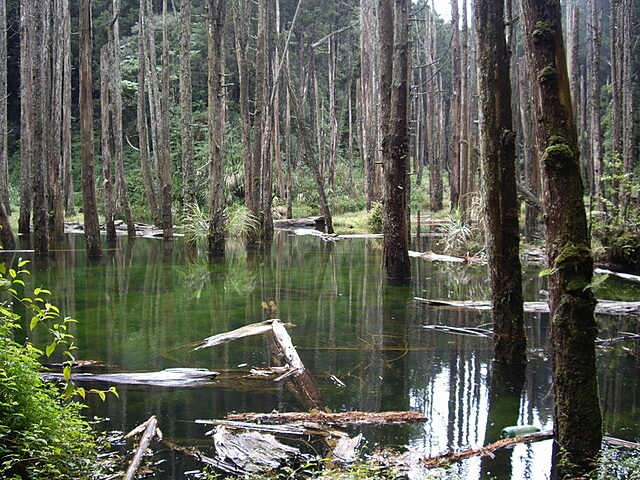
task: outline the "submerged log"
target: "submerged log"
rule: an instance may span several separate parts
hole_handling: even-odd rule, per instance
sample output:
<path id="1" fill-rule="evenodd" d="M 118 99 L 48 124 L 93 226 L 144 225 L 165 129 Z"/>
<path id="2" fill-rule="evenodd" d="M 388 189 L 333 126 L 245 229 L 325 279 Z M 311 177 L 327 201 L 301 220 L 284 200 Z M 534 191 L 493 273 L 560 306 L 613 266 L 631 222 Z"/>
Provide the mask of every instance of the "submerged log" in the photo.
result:
<path id="1" fill-rule="evenodd" d="M 423 252 L 409 251 L 409 256 L 414 257 L 421 258 L 425 260 L 434 262 L 436 261 L 452 263 L 484 264 L 486 264 L 486 260 L 478 257 L 471 257 L 469 256 L 461 257 L 439 254 L 437 254 L 431 251 Z"/>
<path id="2" fill-rule="evenodd" d="M 314 422 L 326 425 L 339 425 L 384 424 L 398 424 L 419 422 L 423 422 L 428 419 L 419 412 L 410 411 L 368 412 L 363 412 L 357 411 L 333 413 L 318 411 L 311 411 L 309 412 L 286 412 L 256 413 L 252 412 L 229 414 L 225 417 L 229 420 L 278 424 L 284 423 L 289 424 L 294 424 L 297 422 Z"/>
<path id="3" fill-rule="evenodd" d="M 299 449 L 279 442 L 273 435 L 254 431 L 236 432 L 231 431 L 224 426 L 220 425 L 212 432 L 216 453 L 222 462 L 232 463 L 245 472 L 255 473 L 267 470 L 272 470 L 287 464 L 295 458 L 303 456 Z"/>
<path id="4" fill-rule="evenodd" d="M 640 302 L 630 302 L 606 300 L 598 300 L 596 307 L 596 313 L 601 314 L 625 316 L 628 315 L 640 315 Z M 427 299 L 419 297 L 414 297 L 415 301 L 421 304 L 437 307 L 446 307 L 477 310 L 491 310 L 491 303 L 487 301 L 456 301 L 433 299 Z M 524 302 L 524 311 L 530 313 L 549 313 L 549 308 L 547 302 Z"/>
<path id="5" fill-rule="evenodd" d="M 84 373 L 72 374 L 72 380 L 81 383 L 102 383 L 159 387 L 177 388 L 182 387 L 192 387 L 210 384 L 219 373 L 205 369 L 187 368 L 172 368 L 156 372 L 113 373 L 107 374 L 98 374 Z M 56 380 L 62 378 L 62 374 L 47 374 L 42 375 L 45 379 Z"/>
<path id="6" fill-rule="evenodd" d="M 616 272 L 611 270 L 599 268 L 595 268 L 594 273 L 606 275 L 615 276 L 633 282 L 640 283 L 640 276 L 636 275 L 619 272 Z"/>

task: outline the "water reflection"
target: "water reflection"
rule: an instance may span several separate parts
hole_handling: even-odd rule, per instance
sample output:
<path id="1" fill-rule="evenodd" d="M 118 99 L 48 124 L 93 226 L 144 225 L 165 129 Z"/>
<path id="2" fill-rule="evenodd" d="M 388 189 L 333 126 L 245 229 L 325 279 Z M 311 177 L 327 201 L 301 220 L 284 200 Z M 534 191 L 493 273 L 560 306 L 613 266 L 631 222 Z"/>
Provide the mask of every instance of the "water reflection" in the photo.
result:
<path id="1" fill-rule="evenodd" d="M 229 242 L 225 263 L 211 263 L 201 247 L 187 247 L 179 239 L 169 244 L 155 239 L 121 240 L 98 262 L 87 262 L 82 236 L 69 236 L 56 245 L 49 260 L 33 261 L 31 283 L 53 290 L 53 300 L 66 314 L 80 320 L 75 329 L 82 359 L 101 360 L 119 370 L 158 370 L 171 367 L 203 367 L 233 375 L 271 363 L 269 345 L 261 338 L 250 338 L 196 352 L 184 347 L 203 338 L 268 318 L 263 304 L 273 302 L 282 321 L 297 325 L 289 331 L 307 368 L 316 375 L 327 402 L 334 411 L 417 410 L 429 417 L 429 422 L 418 425 L 363 428 L 368 445 L 404 449 L 428 456 L 496 441 L 503 426 L 530 423 L 544 429 L 552 427 L 550 364 L 547 351 L 548 315 L 528 314 L 525 321 L 532 354 L 522 383 L 509 382 L 493 367 L 491 339 L 453 335 L 422 328 L 427 324 L 475 326 L 489 322 L 486 312 L 466 312 L 415 305 L 414 296 L 459 300 L 489 298 L 485 267 L 431 263 L 413 258 L 413 279 L 409 287 L 386 286 L 381 270 L 381 242 L 372 238 L 325 243 L 314 237 L 296 237 L 281 231 L 268 252 L 247 251 L 243 245 Z M 166 436 L 178 441 L 209 445 L 203 434 L 208 428 L 192 423 L 196 418 L 221 418 L 230 411 L 289 411 L 303 408 L 282 384 L 241 379 L 204 388 L 163 390 L 119 387 L 121 400 L 91 400 L 91 414 L 110 418 L 109 428 L 128 430 L 155 413 Z M 636 380 L 640 367 L 636 355 L 617 346 L 599 350 L 601 388 L 607 433 L 633 441 L 640 439 L 640 392 Z M 454 468 L 462 478 L 549 478 L 551 442 L 543 442 L 498 453 L 494 459 L 472 459 Z M 525 275 L 526 300 L 535 300 L 543 285 L 535 270 Z M 602 332 L 637 331 L 636 321 L 616 325 L 618 319 L 604 319 L 600 319 Z M 165 478 L 180 478 L 184 460 L 170 456 Z M 412 248 L 424 250 L 430 248 L 422 243 Z M 336 376 L 345 386 L 336 385 L 331 377 Z"/>

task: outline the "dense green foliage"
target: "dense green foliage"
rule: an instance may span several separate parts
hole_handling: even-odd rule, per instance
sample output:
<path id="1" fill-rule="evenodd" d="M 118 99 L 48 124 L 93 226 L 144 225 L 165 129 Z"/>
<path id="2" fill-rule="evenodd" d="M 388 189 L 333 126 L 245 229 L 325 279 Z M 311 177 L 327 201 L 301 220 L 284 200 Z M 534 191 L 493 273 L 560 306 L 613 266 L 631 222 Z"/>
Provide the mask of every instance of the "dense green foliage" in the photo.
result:
<path id="1" fill-rule="evenodd" d="M 59 345 L 64 345 L 69 355 L 72 349 L 71 335 L 66 332 L 71 319 L 65 319 L 60 323 L 52 323 L 58 315 L 57 309 L 46 301 L 47 290 L 36 289 L 32 297 L 18 296 L 18 290 L 25 285 L 19 277 L 28 273 L 24 270 L 7 269 L 4 264 L 0 264 L 0 285 L 4 299 L 0 304 L 0 474 L 3 478 L 58 479 L 88 478 L 92 459 L 95 455 L 95 439 L 90 426 L 80 413 L 84 405 L 68 400 L 72 393 L 85 393 L 77 390 L 69 380 L 69 369 L 65 367 L 66 387 L 62 391 L 53 384 L 42 379 L 39 359 L 44 353 L 29 342 L 20 343 L 14 339 L 20 329 L 21 317 L 11 310 L 11 302 L 21 303 L 30 316 L 30 329 L 36 328 L 44 323 L 51 324 L 49 328 L 53 341 L 46 349 L 49 355 Z M 21 268 L 27 262 L 20 262 Z"/>

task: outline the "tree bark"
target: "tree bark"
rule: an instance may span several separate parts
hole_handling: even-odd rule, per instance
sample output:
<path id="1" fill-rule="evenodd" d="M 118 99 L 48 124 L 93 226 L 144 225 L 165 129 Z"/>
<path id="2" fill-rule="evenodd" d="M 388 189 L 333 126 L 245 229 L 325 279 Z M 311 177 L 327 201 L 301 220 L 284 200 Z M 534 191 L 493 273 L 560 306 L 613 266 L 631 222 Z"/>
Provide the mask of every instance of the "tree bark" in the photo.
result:
<path id="1" fill-rule="evenodd" d="M 182 129 L 181 134 L 182 156 L 183 190 L 182 200 L 185 213 L 190 205 L 196 204 L 196 191 L 194 158 L 193 121 L 191 66 L 191 41 L 192 29 L 191 25 L 192 17 L 192 0 L 182 0 L 180 12 L 180 103 L 182 115 Z"/>
<path id="2" fill-rule="evenodd" d="M 580 476 L 587 468 L 592 454 L 600 449 L 602 438 L 602 419 L 599 400 L 595 352 L 597 329 L 594 314 L 596 300 L 590 287 L 593 271 L 593 259 L 591 254 L 583 196 L 584 190 L 580 172 L 579 155 L 562 32 L 560 5 L 559 1 L 521 0 L 525 44 L 533 93 L 538 151 L 542 160 L 543 199 L 547 232 L 547 253 L 549 261 L 549 301 L 552 328 L 551 337 L 554 384 L 554 437 L 557 443 L 567 451 L 570 462 L 578 467 L 574 470 L 565 461 L 554 474 L 561 478 L 566 474 Z"/>
<path id="3" fill-rule="evenodd" d="M 92 257 L 100 257 L 102 253 L 97 207 L 94 165 L 93 126 L 92 81 L 91 63 L 92 57 L 92 25 L 90 0 L 80 0 L 79 6 L 80 52 L 80 96 L 79 100 L 80 110 L 81 151 L 82 162 L 83 212 L 87 256 Z"/>
<path id="4" fill-rule="evenodd" d="M 451 48 L 451 95 L 450 99 L 451 111 L 449 122 L 450 138 L 450 150 L 448 154 L 450 170 L 449 176 L 450 196 L 450 206 L 451 210 L 457 210 L 460 206 L 460 135 L 461 101 L 460 97 L 462 85 L 461 80 L 461 61 L 459 31 L 459 15 L 458 0 L 451 0 L 452 27 Z"/>
<path id="5" fill-rule="evenodd" d="M 72 171 L 72 134 L 71 130 L 72 104 L 72 78 L 71 55 L 71 17 L 69 4 L 69 0 L 63 0 L 63 31 L 62 35 L 64 39 L 63 79 L 62 104 L 62 176 L 65 210 L 68 215 L 75 215 L 75 206 L 74 189 Z"/>
<path id="6" fill-rule="evenodd" d="M 491 294 L 494 347 L 494 358 L 497 363 L 524 370 L 526 363 L 526 338 L 524 329 L 522 279 L 519 251 L 519 232 L 515 161 L 515 136 L 512 125 L 511 90 L 510 67 L 510 56 L 505 37 L 504 0 L 474 0 L 475 23 L 478 39 L 478 89 L 480 93 L 480 144 L 486 228 L 485 241 L 488 257 Z"/>
<path id="7" fill-rule="evenodd" d="M 603 205 L 604 195 L 604 184 L 602 178 L 603 172 L 603 157 L 600 98 L 601 94 L 600 73 L 600 62 L 602 42 L 602 8 L 596 8 L 596 0 L 589 0 L 587 4 L 588 8 L 587 37 L 588 50 L 587 60 L 588 92 L 584 93 L 589 97 L 587 114 L 588 118 L 589 146 L 586 150 L 592 160 L 589 170 L 591 174 L 591 192 L 600 210 Z"/>
<path id="8" fill-rule="evenodd" d="M 120 29 L 119 24 L 121 0 L 113 0 L 112 5 L 113 12 L 112 29 L 111 71 L 109 88 L 112 105 L 112 116 L 113 156 L 114 154 L 116 199 L 115 212 L 122 211 L 127 227 L 127 235 L 133 239 L 136 235 L 135 225 L 132 214 L 125 174 L 123 154 L 123 123 L 121 57 L 120 38 Z"/>
<path id="9" fill-rule="evenodd" d="M 208 57 L 209 61 L 208 74 L 208 100 L 209 156 L 210 165 L 209 178 L 209 215 L 208 252 L 211 257 L 222 258 L 225 254 L 225 230 L 224 207 L 224 152 L 225 98 L 224 41 L 224 33 L 226 6 L 226 0 L 208 0 Z"/>
<path id="10" fill-rule="evenodd" d="M 7 29 L 6 10 L 6 0 L 0 0 L 0 203 L 4 208 L 5 215 L 10 214 L 11 210 L 9 194 L 8 146 L 7 90 L 7 38 L 6 33 Z"/>
<path id="11" fill-rule="evenodd" d="M 146 105 L 147 87 L 147 70 L 149 69 L 148 60 L 147 29 L 151 28 L 147 24 L 147 4 L 146 0 L 140 0 L 139 11 L 138 56 L 139 69 L 138 74 L 137 109 L 137 128 L 141 169 L 145 194 L 150 211 L 155 224 L 159 224 L 159 218 L 160 216 L 154 178 L 154 169 L 151 162 L 149 146 L 149 134 L 147 124 L 147 109 Z"/>
<path id="12" fill-rule="evenodd" d="M 408 163 L 409 140 L 408 127 L 408 67 L 409 63 L 408 26 L 408 16 L 410 4 L 407 0 L 397 0 L 393 2 L 381 0 L 379 6 L 380 67 L 381 76 L 380 87 L 382 123 L 385 128 L 382 142 L 384 163 L 383 240 L 383 263 L 388 281 L 395 284 L 405 284 L 411 279 L 411 267 L 408 254 L 409 230 L 407 221 Z M 390 87 L 388 94 L 383 90 Z"/>
<path id="13" fill-rule="evenodd" d="M 112 170 L 113 164 L 112 153 L 111 130 L 109 85 L 110 81 L 109 74 L 111 61 L 110 57 L 112 46 L 109 42 L 101 47 L 100 64 L 100 93 L 101 145 L 103 172 L 104 208 L 106 232 L 106 237 L 108 242 L 115 242 L 116 238 L 116 233 L 114 217 L 115 204 L 114 199 L 113 177 Z"/>
<path id="14" fill-rule="evenodd" d="M 23 235 L 29 235 L 31 231 L 32 196 L 31 179 L 31 167 L 33 136 L 32 132 L 34 111 L 33 100 L 33 87 L 34 29 L 34 0 L 21 0 L 20 15 L 20 35 L 21 39 L 20 58 L 20 67 L 21 121 L 21 181 L 20 210 L 18 232 Z"/>

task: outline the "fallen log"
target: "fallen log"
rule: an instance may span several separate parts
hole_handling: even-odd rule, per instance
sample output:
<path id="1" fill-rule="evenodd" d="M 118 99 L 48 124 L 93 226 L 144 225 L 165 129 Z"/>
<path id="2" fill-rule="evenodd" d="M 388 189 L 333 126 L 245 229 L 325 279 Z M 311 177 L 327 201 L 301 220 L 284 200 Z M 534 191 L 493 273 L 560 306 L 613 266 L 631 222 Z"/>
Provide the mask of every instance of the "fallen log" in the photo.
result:
<path id="1" fill-rule="evenodd" d="M 212 383 L 212 381 L 219 373 L 205 369 L 189 368 L 173 368 L 155 372 L 128 372 L 104 374 L 98 374 L 84 373 L 72 374 L 71 379 L 76 382 L 81 383 L 101 383 L 157 387 L 173 388 L 203 386 Z M 60 380 L 63 376 L 62 374 L 46 373 L 42 377 L 49 380 Z"/>
<path id="2" fill-rule="evenodd" d="M 640 314 L 640 302 L 630 302 L 606 300 L 598 300 L 595 310 L 597 314 L 602 314 L 623 316 Z M 414 297 L 415 301 L 421 304 L 436 307 L 446 307 L 476 310 L 491 310 L 491 302 L 485 301 L 457 301 L 433 299 L 427 299 L 419 297 Z M 524 302 L 523 306 L 526 313 L 548 313 L 549 309 L 548 302 Z"/>
<path id="3" fill-rule="evenodd" d="M 142 461 L 143 456 L 150 444 L 156 434 L 157 428 L 157 420 L 154 414 L 142 425 L 145 426 L 143 435 L 133 458 L 124 476 L 124 480 L 133 480 L 138 469 Z M 125 439 L 136 434 L 130 433 Z M 140 427 L 133 430 L 135 431 L 139 431 Z"/>
<path id="4" fill-rule="evenodd" d="M 200 342 L 196 343 L 194 350 L 198 350 L 218 345 L 246 337 L 270 332 L 272 329 L 273 319 L 244 326 L 234 330 L 214 335 L 206 338 Z"/>
<path id="5" fill-rule="evenodd" d="M 362 412 L 358 411 L 333 413 L 320 411 L 312 411 L 308 412 L 284 412 L 258 413 L 252 412 L 228 414 L 225 419 L 249 422 L 254 422 L 278 424 L 284 423 L 289 424 L 294 424 L 297 422 L 314 422 L 326 425 L 340 425 L 385 424 L 399 424 L 419 422 L 423 422 L 428 419 L 419 412 L 410 411 L 368 412 Z"/>

